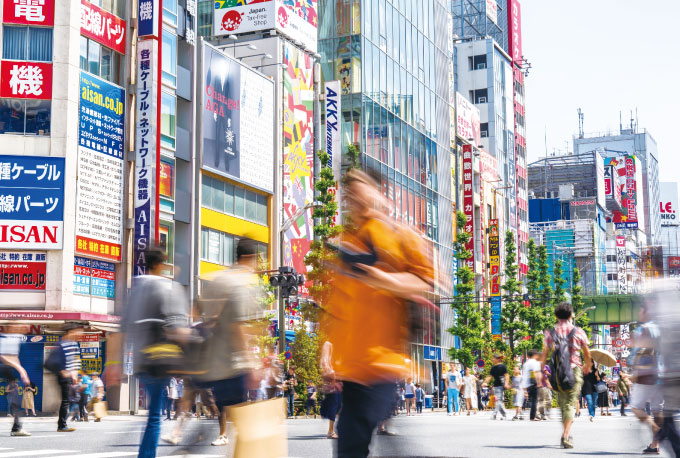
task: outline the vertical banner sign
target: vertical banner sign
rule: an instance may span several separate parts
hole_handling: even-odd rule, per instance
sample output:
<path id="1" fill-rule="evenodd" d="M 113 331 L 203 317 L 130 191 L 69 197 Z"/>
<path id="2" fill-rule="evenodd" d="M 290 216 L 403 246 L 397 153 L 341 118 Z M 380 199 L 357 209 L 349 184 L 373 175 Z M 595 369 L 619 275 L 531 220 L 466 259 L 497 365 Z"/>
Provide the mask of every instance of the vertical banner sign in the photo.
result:
<path id="1" fill-rule="evenodd" d="M 513 61 L 517 64 L 521 63 L 522 59 L 522 41 L 521 18 L 521 9 L 519 0 L 508 0 L 508 10 L 507 14 L 508 20 L 509 42 L 509 53 Z"/>
<path id="2" fill-rule="evenodd" d="M 57 157 L 0 155 L 0 248 L 13 250 L 18 249 L 62 249 L 63 236 L 64 188 L 65 158 Z"/>
<path id="3" fill-rule="evenodd" d="M 338 210 L 333 220 L 335 224 L 340 224 L 341 211 L 340 210 L 340 191 L 339 186 L 341 175 L 341 157 L 342 159 L 339 116 L 341 112 L 340 85 L 340 81 L 331 81 L 325 83 L 326 126 L 326 151 L 329 156 L 329 165 L 332 169 L 337 185 L 328 191 L 335 194 L 335 200 L 338 205 Z"/>
<path id="4" fill-rule="evenodd" d="M 81 71 L 80 80 L 80 98 L 77 196 L 76 223 L 76 253 L 83 254 L 120 262 L 122 254 L 123 214 L 124 146 L 124 120 L 125 90 Z"/>
<path id="5" fill-rule="evenodd" d="M 618 294 L 628 294 L 627 279 L 626 256 L 626 240 L 624 236 L 616 236 L 616 257 L 617 267 L 618 289 Z"/>
<path id="6" fill-rule="evenodd" d="M 499 223 L 497 219 L 490 220 L 488 229 L 489 233 L 488 239 L 489 253 L 489 273 L 491 284 L 491 292 L 490 296 L 491 308 L 492 333 L 494 341 L 501 339 L 501 303 L 500 272 L 500 248 Z"/>
<path id="7" fill-rule="evenodd" d="M 134 276 L 146 274 L 143 251 L 153 245 L 156 230 L 155 223 L 156 166 L 157 158 L 156 144 L 158 122 L 157 117 L 157 40 L 140 40 L 137 45 L 137 61 L 136 128 L 136 144 L 134 202 L 135 207 L 134 254 Z"/>
<path id="8" fill-rule="evenodd" d="M 154 37 L 158 38 L 158 22 L 157 18 L 158 12 L 158 0 L 140 0 L 138 3 L 138 38 Z"/>
<path id="9" fill-rule="evenodd" d="M 466 224 L 463 230 L 470 235 L 469 241 L 466 245 L 466 249 L 471 252 L 471 256 L 463 262 L 474 272 L 475 264 L 475 255 L 474 250 L 475 246 L 474 233 L 474 202 L 473 179 L 473 158 L 471 145 L 463 145 L 463 169 L 462 173 L 463 183 L 463 211 L 466 217 Z"/>
<path id="10" fill-rule="evenodd" d="M 637 201 L 636 176 L 635 156 L 626 156 L 625 160 L 626 182 L 626 192 L 628 197 L 626 201 L 627 213 L 626 224 L 626 228 L 638 228 Z"/>

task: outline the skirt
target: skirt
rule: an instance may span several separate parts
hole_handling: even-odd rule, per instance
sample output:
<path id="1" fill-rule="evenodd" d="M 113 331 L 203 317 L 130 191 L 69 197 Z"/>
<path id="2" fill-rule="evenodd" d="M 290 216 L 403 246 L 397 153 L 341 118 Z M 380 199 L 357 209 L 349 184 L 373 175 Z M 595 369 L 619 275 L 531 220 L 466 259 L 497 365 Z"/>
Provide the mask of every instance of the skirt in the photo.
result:
<path id="1" fill-rule="evenodd" d="M 325 395 L 320 408 L 320 413 L 322 417 L 330 420 L 335 421 L 341 406 L 341 399 L 342 395 L 341 392 L 335 392 L 331 393 L 328 393 Z"/>
<path id="2" fill-rule="evenodd" d="M 33 392 L 28 390 L 24 390 L 24 392 L 21 405 L 23 409 L 27 409 L 34 410 L 34 396 Z"/>

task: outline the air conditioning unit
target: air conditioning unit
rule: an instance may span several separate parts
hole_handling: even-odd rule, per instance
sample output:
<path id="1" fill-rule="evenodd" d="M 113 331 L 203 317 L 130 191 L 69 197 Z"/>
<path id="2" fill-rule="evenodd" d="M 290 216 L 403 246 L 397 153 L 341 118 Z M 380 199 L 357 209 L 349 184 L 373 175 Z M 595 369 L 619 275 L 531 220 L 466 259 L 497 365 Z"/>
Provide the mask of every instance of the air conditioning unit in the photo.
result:
<path id="1" fill-rule="evenodd" d="M 487 68 L 486 63 L 478 63 L 476 69 L 479 70 L 485 69 Z"/>
<path id="2" fill-rule="evenodd" d="M 487 97 L 480 97 L 479 96 L 477 104 L 478 103 L 487 103 Z"/>
<path id="3" fill-rule="evenodd" d="M 482 138 L 484 138 L 488 137 L 488 131 L 486 130 L 482 130 L 480 134 Z"/>

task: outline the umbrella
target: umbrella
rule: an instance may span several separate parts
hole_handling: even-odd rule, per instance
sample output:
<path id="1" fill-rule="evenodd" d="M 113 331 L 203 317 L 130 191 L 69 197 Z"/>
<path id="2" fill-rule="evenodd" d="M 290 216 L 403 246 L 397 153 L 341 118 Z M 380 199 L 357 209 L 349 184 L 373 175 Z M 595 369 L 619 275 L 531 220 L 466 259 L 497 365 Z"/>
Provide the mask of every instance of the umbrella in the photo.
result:
<path id="1" fill-rule="evenodd" d="M 605 350 L 596 349 L 590 351 L 592 360 L 600 364 L 609 367 L 615 367 L 617 364 L 617 360 L 615 356 L 611 353 Z"/>

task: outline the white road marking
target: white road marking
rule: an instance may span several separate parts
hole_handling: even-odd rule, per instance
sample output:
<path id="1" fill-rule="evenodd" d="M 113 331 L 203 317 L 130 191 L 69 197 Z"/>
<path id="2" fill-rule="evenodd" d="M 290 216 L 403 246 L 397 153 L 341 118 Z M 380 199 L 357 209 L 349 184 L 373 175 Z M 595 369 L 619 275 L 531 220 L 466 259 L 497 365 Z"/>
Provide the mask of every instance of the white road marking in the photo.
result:
<path id="1" fill-rule="evenodd" d="M 71 455 L 70 458 L 109 458 L 130 456 L 134 456 L 138 454 L 138 452 L 103 452 L 99 453 L 90 453 L 74 455 Z M 56 456 L 52 458 L 63 458 L 60 456 Z"/>
<path id="2" fill-rule="evenodd" d="M 10 452 L 0 453 L 0 458 L 4 458 L 25 457 L 23 456 L 29 457 L 43 455 L 51 455 L 58 454 L 62 455 L 64 454 L 78 452 L 74 450 L 43 449 L 45 450 L 14 451 Z"/>

